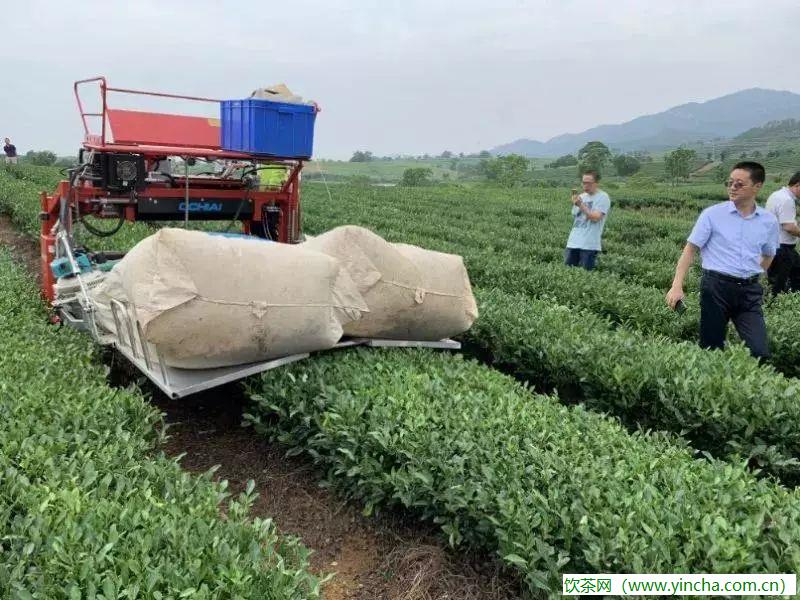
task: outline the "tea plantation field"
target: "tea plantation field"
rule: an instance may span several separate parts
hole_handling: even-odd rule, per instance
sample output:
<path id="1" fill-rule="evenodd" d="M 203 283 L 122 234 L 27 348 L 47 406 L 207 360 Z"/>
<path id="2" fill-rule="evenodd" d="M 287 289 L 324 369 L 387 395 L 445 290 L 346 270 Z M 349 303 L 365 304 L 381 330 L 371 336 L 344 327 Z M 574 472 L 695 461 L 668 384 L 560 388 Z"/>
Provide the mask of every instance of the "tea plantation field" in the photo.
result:
<path id="1" fill-rule="evenodd" d="M 722 352 L 701 351 L 695 344 L 698 324 L 697 273 L 690 276 L 687 313 L 677 316 L 663 302 L 682 243 L 701 207 L 723 197 L 719 186 L 611 191 L 612 209 L 598 270 L 590 273 L 560 265 L 570 223 L 568 190 L 470 187 L 392 188 L 304 184 L 304 231 L 317 233 L 341 224 L 363 224 L 386 238 L 464 255 L 479 304 L 480 318 L 463 339 L 467 357 L 419 351 L 349 351 L 302 363 L 245 382 L 251 402 L 247 419 L 256 432 L 309 456 L 324 468 L 328 482 L 367 511 L 399 510 L 437 525 L 451 545 L 477 547 L 500 558 L 530 592 L 559 589 L 562 572 L 701 573 L 796 573 L 800 565 L 800 405 L 800 337 L 791 335 L 800 314 L 799 295 L 777 298 L 766 310 L 774 357 L 771 365 L 758 365 L 738 342 Z M 57 176 L 53 170 L 29 168 L 0 173 L 0 206 L 25 233 L 37 235 L 38 191 L 52 187 Z M 22 302 L 8 301 L 10 325 L 0 332 L 20 348 L 18 360 L 37 355 L 35 335 L 52 335 L 34 318 L 41 310 L 27 281 L 7 260 L 0 276 L 26 288 Z M 47 436 L 30 429 L 25 477 L 49 464 L 60 431 L 82 431 L 68 409 L 79 382 L 59 379 L 55 366 L 44 378 L 58 383 L 48 395 L 66 398 L 57 408 L 67 416 L 50 419 Z M 83 409 L 81 418 L 118 423 L 108 406 L 135 404 L 137 412 L 124 418 L 146 439 L 153 420 L 135 392 L 109 391 L 84 339 L 65 338 L 84 349 L 82 367 L 99 394 L 112 394 L 114 399 Z M 255 582 L 251 569 L 261 560 L 264 580 L 311 590 L 313 582 L 299 569 L 287 580 L 285 561 L 302 561 L 302 551 L 289 544 L 267 562 L 255 555 L 215 554 L 209 564 L 229 565 L 236 557 L 240 576 Z M 112 240 L 83 239 L 92 249 L 128 248 L 153 231 L 142 225 L 126 226 Z M 234 523 L 207 520 L 236 541 L 277 534 L 244 523 L 245 501 Z M 92 492 L 116 466 L 98 465 L 93 479 L 77 473 L 69 481 Z M 24 569 L 53 569 L 52 582 L 68 567 L 52 552 L 33 565 L 22 556 Z M 115 438 L 115 447 L 130 461 L 145 461 L 148 446 Z M 35 585 L 39 578 L 22 579 L 8 552 L 0 556 L 0 578 Z M 44 491 L 22 502 L 31 519 L 45 519 L 49 509 Z M 22 398 L 12 408 L 29 416 L 51 408 L 40 398 Z M 124 486 L 136 498 L 150 488 L 157 504 L 164 492 L 152 483 Z M 127 559 L 109 552 L 108 572 L 120 577 Z M 0 506 L 2 520 L 18 518 L 13 495 Z M 0 444 L 21 445 L 0 432 Z M 19 544 L 33 544 L 19 527 Z M 153 519 L 170 516 L 153 509 Z M 88 543 L 78 536 L 73 547 Z"/>

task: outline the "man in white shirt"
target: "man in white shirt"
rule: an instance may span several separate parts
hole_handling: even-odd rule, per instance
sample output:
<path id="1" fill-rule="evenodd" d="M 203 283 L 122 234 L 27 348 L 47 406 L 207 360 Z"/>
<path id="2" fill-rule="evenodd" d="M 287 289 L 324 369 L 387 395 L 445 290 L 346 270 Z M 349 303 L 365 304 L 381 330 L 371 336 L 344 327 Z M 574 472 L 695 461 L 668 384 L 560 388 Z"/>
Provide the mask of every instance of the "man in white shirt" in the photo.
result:
<path id="1" fill-rule="evenodd" d="M 800 227 L 798 226 L 796 202 L 800 196 L 800 170 L 790 178 L 788 185 L 770 195 L 766 204 L 766 209 L 775 215 L 778 220 L 780 228 L 779 237 L 780 246 L 777 251 L 775 258 L 768 271 L 768 278 L 774 294 L 791 291 L 800 291 L 800 255 L 797 251 L 797 244 L 800 237 Z"/>

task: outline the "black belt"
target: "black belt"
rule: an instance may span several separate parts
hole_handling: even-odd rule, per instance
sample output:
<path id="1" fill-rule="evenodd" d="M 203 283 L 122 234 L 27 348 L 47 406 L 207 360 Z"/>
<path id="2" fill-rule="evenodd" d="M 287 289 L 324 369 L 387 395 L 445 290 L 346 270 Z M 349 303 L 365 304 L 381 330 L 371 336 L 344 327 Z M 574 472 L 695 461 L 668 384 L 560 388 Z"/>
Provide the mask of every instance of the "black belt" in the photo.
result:
<path id="1" fill-rule="evenodd" d="M 739 284 L 751 284 L 759 282 L 760 275 L 754 275 L 750 277 L 744 278 L 737 277 L 711 270 L 702 269 L 703 275 L 713 277 L 722 280 Z"/>
<path id="2" fill-rule="evenodd" d="M 780 246 L 782 248 L 794 249 L 796 246 L 796 244 L 794 243 L 781 243 Z"/>

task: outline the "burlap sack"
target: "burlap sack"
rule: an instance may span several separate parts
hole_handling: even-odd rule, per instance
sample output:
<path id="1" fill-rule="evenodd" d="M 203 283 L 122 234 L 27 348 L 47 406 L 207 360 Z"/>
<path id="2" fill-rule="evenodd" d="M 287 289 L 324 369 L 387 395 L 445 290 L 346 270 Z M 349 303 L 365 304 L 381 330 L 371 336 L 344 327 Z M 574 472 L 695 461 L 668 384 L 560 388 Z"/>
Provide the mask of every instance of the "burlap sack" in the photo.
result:
<path id="1" fill-rule="evenodd" d="M 357 321 L 346 324 L 343 329 L 346 335 L 357 337 L 433 341 L 456 335 L 469 329 L 477 316 L 477 308 L 462 257 L 427 250 L 404 244 L 391 244 L 369 230 L 354 226 L 344 226 L 332 230 L 303 243 L 304 247 L 327 254 L 339 260 L 347 270 L 367 303 L 370 312 Z"/>
<path id="2" fill-rule="evenodd" d="M 437 340 L 454 336 L 467 331 L 478 317 L 477 304 L 473 295 L 467 271 L 461 256 L 428 250 L 412 245 L 395 243 L 391 245 L 403 256 L 416 266 L 421 275 L 420 287 L 423 292 L 423 302 L 416 308 L 403 315 L 407 321 L 406 328 L 416 336 L 408 339 L 427 340 Z"/>
<path id="3" fill-rule="evenodd" d="M 252 91 L 251 97 L 261 99 L 294 104 L 311 104 L 311 102 L 304 102 L 303 98 L 295 94 L 283 83 L 276 84 Z"/>
<path id="4" fill-rule="evenodd" d="M 179 229 L 165 228 L 136 245 L 109 274 L 105 283 L 94 296 L 101 322 L 109 327 L 109 298 L 125 300 L 134 308 L 147 340 L 155 345 L 167 364 L 174 367 L 193 369 L 218 367 L 259 361 L 286 355 L 330 348 L 341 338 L 343 324 L 358 319 L 367 307 L 351 278 L 335 259 L 303 247 L 273 243 L 257 239 L 223 237 Z"/>

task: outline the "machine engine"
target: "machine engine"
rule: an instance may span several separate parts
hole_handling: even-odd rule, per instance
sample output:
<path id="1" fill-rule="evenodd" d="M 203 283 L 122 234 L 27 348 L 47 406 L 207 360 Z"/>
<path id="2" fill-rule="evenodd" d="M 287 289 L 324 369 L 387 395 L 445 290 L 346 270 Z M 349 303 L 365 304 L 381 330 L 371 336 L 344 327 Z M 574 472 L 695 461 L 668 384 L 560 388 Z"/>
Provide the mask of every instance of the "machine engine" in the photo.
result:
<path id="1" fill-rule="evenodd" d="M 90 171 L 92 180 L 100 187 L 108 191 L 116 193 L 125 193 L 133 190 L 142 191 L 146 185 L 146 168 L 144 156 L 130 153 L 94 153 Z"/>

